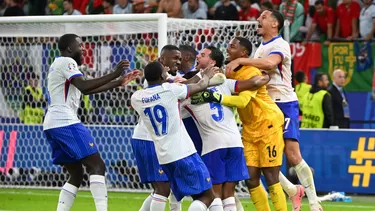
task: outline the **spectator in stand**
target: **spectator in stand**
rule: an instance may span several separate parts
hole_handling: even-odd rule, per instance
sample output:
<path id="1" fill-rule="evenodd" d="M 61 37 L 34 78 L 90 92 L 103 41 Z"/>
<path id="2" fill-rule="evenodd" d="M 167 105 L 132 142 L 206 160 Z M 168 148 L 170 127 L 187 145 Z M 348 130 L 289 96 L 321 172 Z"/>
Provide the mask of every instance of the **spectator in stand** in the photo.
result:
<path id="1" fill-rule="evenodd" d="M 145 1 L 143 0 L 133 0 L 133 13 L 145 13 L 146 9 L 145 5 Z"/>
<path id="2" fill-rule="evenodd" d="M 215 12 L 214 19 L 217 20 L 238 20 L 238 11 L 236 6 L 229 0 L 221 0 L 221 5 L 217 7 Z"/>
<path id="3" fill-rule="evenodd" d="M 45 9 L 47 6 L 47 0 L 28 0 L 29 8 L 29 14 L 27 15 L 45 15 L 46 13 L 46 9 Z"/>
<path id="4" fill-rule="evenodd" d="M 290 40 L 293 41 L 300 41 L 301 39 L 301 34 L 299 30 L 303 26 L 304 22 L 304 9 L 301 3 L 300 3 L 296 0 L 285 0 L 280 6 L 280 11 L 284 16 L 285 20 L 288 20 L 290 23 Z"/>
<path id="5" fill-rule="evenodd" d="M 200 8 L 199 0 L 188 0 L 188 6 L 187 8 L 183 8 L 183 12 L 185 20 L 186 19 L 207 19 L 207 12 L 203 9 L 205 8 Z"/>
<path id="6" fill-rule="evenodd" d="M 270 2 L 272 6 L 271 10 L 272 9 L 278 10 L 280 6 L 283 1 L 284 0 L 260 0 L 261 5 L 262 4 L 266 2 Z"/>
<path id="7" fill-rule="evenodd" d="M 261 3 L 261 13 L 266 10 L 272 10 L 273 8 L 273 4 L 272 3 L 268 1 L 263 1 L 265 2 Z"/>
<path id="8" fill-rule="evenodd" d="M 349 122 L 350 116 L 349 109 L 349 105 L 347 100 L 346 93 L 343 88 L 344 88 L 345 84 L 345 72 L 339 69 L 338 69 L 333 72 L 333 83 L 329 89 L 328 90 L 331 95 L 334 120 L 334 125 L 338 126 L 340 128 L 350 128 L 350 124 Z"/>
<path id="9" fill-rule="evenodd" d="M 337 19 L 335 33 L 335 38 L 344 38 L 348 40 L 352 40 L 358 37 L 358 27 L 358 21 L 360 14 L 360 6 L 357 2 L 350 0 L 343 0 L 343 2 L 337 7 L 336 11 L 336 15 Z"/>
<path id="10" fill-rule="evenodd" d="M 208 13 L 208 7 L 206 3 L 207 2 L 202 1 L 204 0 L 199 0 L 199 8 L 203 9 L 205 12 L 206 13 Z M 186 2 L 182 4 L 182 10 L 183 12 L 187 10 L 188 8 L 188 1 L 186 1 Z M 215 2 L 216 4 L 216 1 Z"/>
<path id="11" fill-rule="evenodd" d="M 73 6 L 73 0 L 64 0 L 63 5 L 65 13 L 62 15 L 82 15 L 80 11 L 79 13 L 79 11 L 74 9 Z"/>
<path id="12" fill-rule="evenodd" d="M 367 41 L 371 40 L 374 36 L 375 30 L 375 5 L 374 5 L 372 0 L 363 0 L 364 6 L 361 11 L 359 21 L 360 19 L 360 34 L 363 39 Z"/>
<path id="13" fill-rule="evenodd" d="M 23 10 L 21 5 L 23 4 L 23 0 L 10 0 L 8 8 L 5 10 L 4 15 L 5 16 L 25 16 L 25 14 Z"/>
<path id="14" fill-rule="evenodd" d="M 104 14 L 113 14 L 113 9 L 115 1 L 116 0 L 103 0 L 102 5 L 104 9 Z"/>
<path id="15" fill-rule="evenodd" d="M 181 7 L 182 9 L 181 1 L 179 0 L 162 0 L 159 2 L 159 6 L 157 12 L 158 13 L 167 13 L 168 17 L 173 18 L 182 18 L 183 16 L 182 11 Z"/>
<path id="16" fill-rule="evenodd" d="M 300 105 L 301 110 L 303 115 L 301 123 L 301 128 L 328 128 L 333 125 L 334 119 L 332 109 L 332 102 L 330 94 L 327 90 L 329 83 L 328 76 L 323 73 L 317 73 L 314 79 L 314 83 L 310 90 L 304 97 Z"/>
<path id="17" fill-rule="evenodd" d="M 117 0 L 117 4 L 113 7 L 113 14 L 129 14 L 133 13 L 133 7 L 131 3 L 127 0 Z"/>
<path id="18" fill-rule="evenodd" d="M 239 12 L 239 20 L 244 21 L 254 21 L 258 18 L 260 14 L 260 10 L 256 9 L 257 8 L 252 7 L 252 0 L 241 0 L 240 3 L 241 10 Z"/>
<path id="19" fill-rule="evenodd" d="M 322 34 L 323 32 L 326 38 L 324 42 L 325 45 L 329 45 L 330 42 L 333 36 L 333 30 L 335 22 L 335 13 L 333 9 L 324 5 L 324 2 L 321 0 L 317 0 L 315 3 L 315 9 L 316 9 L 315 13 L 313 17 L 313 21 L 311 25 L 310 24 L 306 38 L 306 39 L 302 44 L 304 45 L 310 40 L 313 33 L 314 31 L 315 33 L 317 26 L 319 30 Z"/>
<path id="20" fill-rule="evenodd" d="M 63 4 L 63 0 L 49 0 L 48 6 L 47 6 L 49 10 L 48 13 L 48 14 L 55 15 L 62 15 L 64 12 Z"/>
<path id="21" fill-rule="evenodd" d="M 4 1 L 6 0 L 0 0 L 0 16 L 3 16 L 5 11 L 7 8 L 7 2 Z"/>

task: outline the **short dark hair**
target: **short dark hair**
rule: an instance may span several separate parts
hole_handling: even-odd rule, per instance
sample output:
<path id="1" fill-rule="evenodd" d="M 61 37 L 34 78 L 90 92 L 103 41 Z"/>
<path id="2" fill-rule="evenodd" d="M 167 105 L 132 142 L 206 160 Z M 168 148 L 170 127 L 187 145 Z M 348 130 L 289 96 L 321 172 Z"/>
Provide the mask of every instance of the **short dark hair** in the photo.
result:
<path id="1" fill-rule="evenodd" d="M 196 71 L 192 71 L 188 72 L 185 74 L 184 74 L 183 78 L 188 79 L 189 79 L 195 76 L 195 75 L 201 71 L 198 70 Z"/>
<path id="2" fill-rule="evenodd" d="M 156 81 L 160 79 L 162 74 L 163 74 L 164 69 L 161 63 L 157 61 L 155 61 L 147 64 L 144 69 L 144 73 L 145 79 L 149 82 Z"/>
<path id="3" fill-rule="evenodd" d="M 277 20 L 278 24 L 278 32 L 280 32 L 283 27 L 284 23 L 284 18 L 283 16 L 279 11 L 275 10 L 271 9 L 273 10 L 268 10 L 270 11 L 272 16 Z"/>
<path id="4" fill-rule="evenodd" d="M 265 1 L 260 5 L 265 7 L 269 10 L 272 10 L 273 8 L 273 4 L 269 1 Z"/>
<path id="5" fill-rule="evenodd" d="M 60 51 L 64 51 L 74 42 L 75 42 L 77 37 L 79 37 L 78 35 L 74 34 L 64 34 L 64 35 L 60 37 L 58 43 L 58 47 Z"/>
<path id="6" fill-rule="evenodd" d="M 248 39 L 241 37 L 235 37 L 235 40 L 236 38 L 239 42 L 240 46 L 245 47 L 248 52 L 248 56 L 250 56 L 252 52 L 252 45 L 251 41 L 248 40 Z"/>
<path id="7" fill-rule="evenodd" d="M 295 74 L 295 79 L 298 80 L 296 81 L 300 83 L 304 82 L 305 77 L 305 73 L 302 71 L 297 71 Z"/>
<path id="8" fill-rule="evenodd" d="M 318 87 L 319 80 L 320 81 L 321 81 L 324 75 L 328 75 L 324 73 L 316 73 L 314 80 L 314 85 L 313 83 L 314 87 Z"/>
<path id="9" fill-rule="evenodd" d="M 211 53 L 209 55 L 210 58 L 215 61 L 215 66 L 221 68 L 223 65 L 224 61 L 224 57 L 223 53 L 216 47 L 214 46 L 208 46 L 205 48 L 211 51 Z"/>
<path id="10" fill-rule="evenodd" d="M 189 45 L 180 45 L 179 48 L 180 51 L 182 52 L 186 52 L 191 55 L 192 60 L 195 60 L 197 53 L 195 49 L 191 46 Z"/>
<path id="11" fill-rule="evenodd" d="M 324 1 L 322 0 L 316 0 L 314 5 L 316 6 L 319 5 L 323 5 L 324 7 Z"/>
<path id="12" fill-rule="evenodd" d="M 64 0 L 63 2 L 67 1 L 68 2 L 71 4 L 73 4 L 73 0 Z"/>
<path id="13" fill-rule="evenodd" d="M 161 50 L 161 55 L 166 51 L 171 51 L 175 50 L 180 51 L 180 50 L 177 46 L 173 45 L 165 45 Z"/>

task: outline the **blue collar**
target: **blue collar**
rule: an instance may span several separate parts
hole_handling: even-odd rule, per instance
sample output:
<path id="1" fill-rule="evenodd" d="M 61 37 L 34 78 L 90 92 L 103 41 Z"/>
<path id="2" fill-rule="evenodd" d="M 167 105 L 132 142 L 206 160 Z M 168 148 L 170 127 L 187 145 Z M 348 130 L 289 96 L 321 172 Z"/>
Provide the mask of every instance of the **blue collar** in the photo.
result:
<path id="1" fill-rule="evenodd" d="M 281 35 L 279 35 L 272 38 L 272 39 L 266 42 L 262 42 L 263 45 L 265 45 L 272 42 L 273 41 L 279 38 L 281 38 Z"/>
<path id="2" fill-rule="evenodd" d="M 162 85 L 160 84 L 153 84 L 155 85 L 150 85 L 146 88 L 151 88 Z"/>

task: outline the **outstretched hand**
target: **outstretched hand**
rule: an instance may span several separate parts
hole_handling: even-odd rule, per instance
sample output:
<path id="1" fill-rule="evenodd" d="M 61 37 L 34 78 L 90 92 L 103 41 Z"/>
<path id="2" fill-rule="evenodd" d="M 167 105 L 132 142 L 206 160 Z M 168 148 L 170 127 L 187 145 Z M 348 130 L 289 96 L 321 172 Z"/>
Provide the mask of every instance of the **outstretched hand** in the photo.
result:
<path id="1" fill-rule="evenodd" d="M 142 76 L 142 71 L 138 70 L 134 70 L 130 72 L 129 72 L 123 76 L 122 77 L 121 82 L 121 86 L 123 86 L 123 87 L 129 83 L 131 81 Z"/>
<path id="2" fill-rule="evenodd" d="M 123 71 L 129 68 L 130 66 L 130 62 L 127 60 L 123 60 L 119 62 L 115 68 L 116 75 L 117 73 L 118 75 L 118 76 L 122 75 Z"/>
<path id="3" fill-rule="evenodd" d="M 234 60 L 232 61 L 227 64 L 226 63 L 225 69 L 225 73 L 226 77 L 230 78 L 235 69 L 239 66 L 241 65 L 239 64 L 238 60 Z"/>
<path id="4" fill-rule="evenodd" d="M 202 71 L 202 75 L 207 75 L 210 79 L 214 76 L 216 72 L 215 73 L 216 67 L 212 66 L 214 65 L 210 65 Z"/>

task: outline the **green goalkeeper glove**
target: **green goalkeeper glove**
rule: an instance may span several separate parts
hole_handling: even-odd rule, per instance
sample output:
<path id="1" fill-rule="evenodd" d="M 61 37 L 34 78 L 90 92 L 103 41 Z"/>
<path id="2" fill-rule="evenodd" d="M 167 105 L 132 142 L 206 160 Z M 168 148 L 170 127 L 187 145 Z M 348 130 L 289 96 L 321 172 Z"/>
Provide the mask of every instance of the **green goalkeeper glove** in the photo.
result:
<path id="1" fill-rule="evenodd" d="M 205 90 L 205 91 L 195 94 L 198 96 L 192 96 L 191 99 L 191 104 L 200 104 L 204 102 L 213 102 L 220 103 L 222 99 L 222 95 L 216 92 L 209 90 Z"/>

